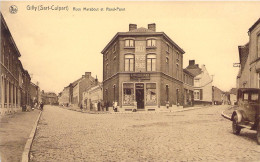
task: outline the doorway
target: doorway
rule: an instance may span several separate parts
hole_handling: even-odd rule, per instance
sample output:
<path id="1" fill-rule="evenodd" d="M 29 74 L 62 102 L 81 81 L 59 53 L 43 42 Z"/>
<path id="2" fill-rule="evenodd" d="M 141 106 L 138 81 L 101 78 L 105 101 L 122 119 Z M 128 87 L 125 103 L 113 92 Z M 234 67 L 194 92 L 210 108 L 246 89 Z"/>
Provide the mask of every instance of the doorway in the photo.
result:
<path id="1" fill-rule="evenodd" d="M 138 83 L 136 84 L 135 85 L 136 92 L 135 90 L 136 93 L 136 97 L 137 107 L 139 109 L 144 109 L 144 84 L 142 83 Z"/>

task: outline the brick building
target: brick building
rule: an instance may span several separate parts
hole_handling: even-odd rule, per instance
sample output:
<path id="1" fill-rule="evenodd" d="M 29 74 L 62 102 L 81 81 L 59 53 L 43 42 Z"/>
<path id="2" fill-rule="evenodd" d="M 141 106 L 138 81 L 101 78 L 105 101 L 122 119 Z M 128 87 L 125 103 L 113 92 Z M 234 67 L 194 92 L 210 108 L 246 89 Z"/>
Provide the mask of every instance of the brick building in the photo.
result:
<path id="1" fill-rule="evenodd" d="M 194 87 L 193 89 L 194 81 L 194 75 L 187 70 L 185 69 L 183 69 L 183 75 L 184 91 L 184 104 L 183 102 L 184 107 L 188 107 L 193 106 L 194 102 Z"/>
<path id="2" fill-rule="evenodd" d="M 82 102 L 83 108 L 87 109 L 88 110 L 89 110 L 101 111 L 101 108 L 99 104 L 102 102 L 103 98 L 103 87 L 101 83 L 97 83 L 99 84 L 88 89 L 84 92 L 83 93 L 83 97 Z"/>
<path id="3" fill-rule="evenodd" d="M 0 114 L 2 115 L 12 113 L 21 110 L 22 106 L 30 105 L 30 92 L 29 88 L 31 79 L 28 71 L 25 71 L 19 58 L 21 55 L 15 43 L 2 14 L 1 15 L 1 58 L 1 64 L 0 69 L 1 77 L 0 81 L 1 81 L 0 85 L 1 85 L 0 89 L 1 93 L 0 98 Z"/>
<path id="4" fill-rule="evenodd" d="M 213 80 L 212 78 L 207 71 L 205 65 L 203 65 L 202 64 L 201 69 L 198 64 L 195 64 L 195 60 L 191 60 L 190 59 L 189 64 L 186 68 L 186 70 L 193 74 L 195 76 L 194 81 L 194 104 L 201 104 L 205 105 L 208 104 L 212 104 L 213 99 L 212 96 L 213 96 L 212 89 L 212 84 Z"/>
<path id="5" fill-rule="evenodd" d="M 171 108 L 179 105 L 183 105 L 183 83 L 182 78 L 183 74 L 183 55 L 185 52 L 171 39 L 163 32 L 156 32 L 156 24 L 148 24 L 148 28 L 137 28 L 137 24 L 129 24 L 129 32 L 118 32 L 106 46 L 102 51 L 103 57 L 103 98 L 107 106 L 112 107 L 112 103 L 116 102 L 119 107 L 118 111 L 132 110 L 133 108 L 137 108 L 137 110 L 161 110 L 167 106 Z"/>
<path id="6" fill-rule="evenodd" d="M 260 37 L 260 18 L 249 28 L 248 32 L 249 38 L 249 42 L 246 44 L 242 46 L 238 46 L 239 51 L 240 65 L 240 69 L 237 78 L 237 88 L 244 88 L 242 87 L 249 88 L 260 88 Z"/>

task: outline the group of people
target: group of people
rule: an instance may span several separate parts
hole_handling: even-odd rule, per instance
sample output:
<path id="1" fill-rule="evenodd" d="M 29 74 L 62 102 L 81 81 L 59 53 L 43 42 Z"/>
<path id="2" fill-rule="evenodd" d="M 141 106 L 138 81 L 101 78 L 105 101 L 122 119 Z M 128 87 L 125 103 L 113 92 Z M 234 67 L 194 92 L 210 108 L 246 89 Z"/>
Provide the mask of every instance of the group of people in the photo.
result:
<path id="1" fill-rule="evenodd" d="M 42 112 L 44 105 L 44 103 L 42 102 L 38 103 L 36 101 L 33 107 L 35 108 L 39 108 Z"/>

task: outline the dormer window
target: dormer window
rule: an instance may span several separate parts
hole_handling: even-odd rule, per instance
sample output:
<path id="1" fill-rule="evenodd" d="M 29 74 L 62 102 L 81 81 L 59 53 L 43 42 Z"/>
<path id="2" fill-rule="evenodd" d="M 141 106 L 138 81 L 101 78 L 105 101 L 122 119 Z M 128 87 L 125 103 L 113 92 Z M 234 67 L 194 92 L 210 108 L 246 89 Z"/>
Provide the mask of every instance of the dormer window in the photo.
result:
<path id="1" fill-rule="evenodd" d="M 156 40 L 154 39 L 147 39 L 147 47 L 155 47 L 156 45 Z"/>
<path id="2" fill-rule="evenodd" d="M 134 41 L 135 40 L 130 39 L 126 39 L 125 42 L 125 47 L 134 47 L 135 46 Z"/>

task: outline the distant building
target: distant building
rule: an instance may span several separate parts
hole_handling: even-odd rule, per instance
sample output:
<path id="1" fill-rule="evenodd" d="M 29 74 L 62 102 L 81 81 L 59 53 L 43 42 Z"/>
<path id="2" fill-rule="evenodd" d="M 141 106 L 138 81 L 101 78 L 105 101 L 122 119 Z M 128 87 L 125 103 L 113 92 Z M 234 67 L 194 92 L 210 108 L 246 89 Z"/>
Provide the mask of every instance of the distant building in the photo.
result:
<path id="1" fill-rule="evenodd" d="M 57 105 L 58 103 L 58 96 L 53 92 L 46 92 L 42 91 L 41 98 L 42 96 L 42 102 L 45 104 L 53 105 Z"/>
<path id="2" fill-rule="evenodd" d="M 207 71 L 205 65 L 203 65 L 202 64 L 201 69 L 198 64 L 195 64 L 195 60 L 191 60 L 190 59 L 189 64 L 186 68 L 187 72 L 188 71 L 195 76 L 194 81 L 194 104 L 200 104 L 198 105 L 204 104 L 202 105 L 212 104 L 213 99 L 212 96 L 213 95 L 212 90 L 212 84 L 213 80 L 212 78 Z"/>
<path id="3" fill-rule="evenodd" d="M 175 108 L 183 106 L 183 55 L 185 52 L 169 37 L 163 32 L 156 32 L 156 24 L 148 24 L 148 28 L 142 28 L 144 27 L 137 28 L 137 24 L 129 24 L 129 32 L 118 32 L 106 46 L 102 51 L 103 57 L 103 98 L 107 107 L 112 108 L 113 103 L 117 103 L 118 111 L 130 111 L 134 109 L 150 111 L 161 110 L 168 108 Z"/>
<path id="4" fill-rule="evenodd" d="M 83 108 L 88 109 L 86 110 L 90 110 L 101 111 L 101 103 L 103 100 L 103 87 L 101 83 L 97 83 L 99 84 L 95 86 L 88 89 L 87 91 L 83 92 L 83 97 L 82 102 Z"/>
<path id="5" fill-rule="evenodd" d="M 223 97 L 224 93 L 224 92 L 217 87 L 216 86 L 212 86 L 212 96 L 213 104 L 215 105 L 219 105 L 223 104 L 224 100 L 224 95 Z"/>
<path id="6" fill-rule="evenodd" d="M 235 105 L 237 101 L 237 88 L 232 88 L 229 93 L 230 95 L 230 103 L 231 105 Z"/>
<path id="7" fill-rule="evenodd" d="M 30 101 L 33 106 L 36 102 L 38 104 L 40 101 L 40 90 L 39 86 L 31 82 L 30 85 L 30 91 L 31 101 Z"/>
<path id="8" fill-rule="evenodd" d="M 0 98 L 0 115 L 8 114 L 23 110 L 20 108 L 25 107 L 30 105 L 30 81 L 31 79 L 29 73 L 23 67 L 21 61 L 18 59 L 21 55 L 10 32 L 2 14 L 0 15 L 1 21 L 1 59 L 0 72 L 1 76 L 0 83 L 0 89 L 1 93 Z"/>
<path id="9" fill-rule="evenodd" d="M 66 87 L 63 90 L 60 95 L 59 100 L 59 104 L 62 105 L 71 105 L 79 107 L 82 105 L 83 96 L 84 95 L 82 94 L 90 88 L 99 84 L 101 84 L 95 78 L 91 76 L 91 72 L 85 72 L 85 75 L 82 75 L 82 77 L 71 83 Z"/>
<path id="10" fill-rule="evenodd" d="M 58 98 L 59 105 L 68 106 L 70 103 L 69 96 L 70 98 L 70 92 L 69 94 L 70 90 L 70 87 L 68 86 L 63 89 L 63 90 L 60 94 Z"/>
<path id="11" fill-rule="evenodd" d="M 194 102 L 194 87 L 193 89 L 194 83 L 194 75 L 187 70 L 185 68 L 183 71 L 183 75 L 184 91 L 184 102 L 183 106 L 186 107 L 188 107 L 193 106 Z"/>
<path id="12" fill-rule="evenodd" d="M 249 28 L 248 32 L 249 38 L 249 42 L 246 44 L 242 46 L 238 46 L 239 51 L 240 65 L 240 69 L 237 78 L 237 88 L 260 88 L 260 37 L 260 18 Z"/>

